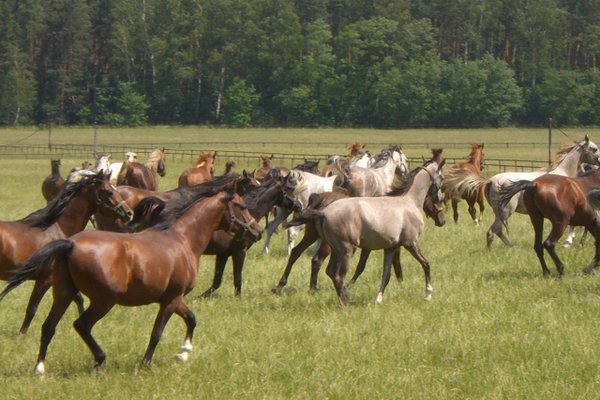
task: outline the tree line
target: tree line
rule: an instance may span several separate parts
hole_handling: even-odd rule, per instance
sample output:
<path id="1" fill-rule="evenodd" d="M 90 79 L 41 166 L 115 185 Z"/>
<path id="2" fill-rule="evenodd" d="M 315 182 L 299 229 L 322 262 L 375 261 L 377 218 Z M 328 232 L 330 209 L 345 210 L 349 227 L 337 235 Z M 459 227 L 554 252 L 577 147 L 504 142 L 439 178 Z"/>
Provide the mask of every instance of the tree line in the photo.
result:
<path id="1" fill-rule="evenodd" d="M 594 0 L 94 0 L 6 0 L 0 3 L 0 124 L 98 124 L 115 125 L 172 124 L 225 124 L 233 126 L 367 126 L 386 128 L 419 127 L 477 127 L 516 124 L 546 124 L 549 117 L 559 124 L 600 124 L 597 57 L 600 53 L 600 8 Z"/>

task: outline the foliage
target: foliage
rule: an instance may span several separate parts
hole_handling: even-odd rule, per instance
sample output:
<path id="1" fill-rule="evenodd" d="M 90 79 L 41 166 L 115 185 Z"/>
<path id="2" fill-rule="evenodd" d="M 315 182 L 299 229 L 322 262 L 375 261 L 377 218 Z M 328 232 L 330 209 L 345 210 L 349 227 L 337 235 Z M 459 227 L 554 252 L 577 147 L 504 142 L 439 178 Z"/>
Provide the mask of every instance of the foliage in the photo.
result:
<path id="1" fill-rule="evenodd" d="M 237 127 L 247 127 L 256 123 L 259 113 L 258 108 L 260 96 L 253 87 L 249 87 L 246 82 L 240 79 L 236 79 L 231 86 L 227 89 L 223 100 L 224 114 L 223 120 L 226 124 Z"/>
<path id="2" fill-rule="evenodd" d="M 128 99 L 146 112 L 110 110 L 103 124 L 183 124 L 222 123 L 244 126 L 262 125 L 416 127 L 502 126 L 521 123 L 543 123 L 550 117 L 575 123 L 600 124 L 600 115 L 577 102 L 597 98 L 589 73 L 596 74 L 600 32 L 600 12 L 593 2 L 541 0 L 495 0 L 482 2 L 435 0 L 426 2 L 406 0 L 360 2 L 355 0 L 259 0 L 255 2 L 227 0 L 92 0 L 85 2 L 27 0 L 0 3 L 0 125 L 52 122 L 62 124 L 88 123 L 95 110 L 94 88 L 104 86 L 118 91 L 121 83 L 131 84 L 143 99 Z M 241 82 L 256 93 L 259 104 L 236 97 Z M 554 96 L 567 90 L 574 95 L 566 104 L 555 101 Z M 551 81 L 567 85 L 561 75 L 570 75 L 571 87 L 550 89 Z M 244 103 L 253 110 L 230 110 Z"/>
<path id="3" fill-rule="evenodd" d="M 96 98 L 94 103 L 90 106 L 86 106 L 81 109 L 78 115 L 79 119 L 85 124 L 105 124 L 111 126 L 140 126 L 146 124 L 147 120 L 147 111 L 149 107 L 145 100 L 145 97 L 136 92 L 132 83 L 120 83 L 117 88 L 103 87 L 97 89 L 95 94 Z"/>

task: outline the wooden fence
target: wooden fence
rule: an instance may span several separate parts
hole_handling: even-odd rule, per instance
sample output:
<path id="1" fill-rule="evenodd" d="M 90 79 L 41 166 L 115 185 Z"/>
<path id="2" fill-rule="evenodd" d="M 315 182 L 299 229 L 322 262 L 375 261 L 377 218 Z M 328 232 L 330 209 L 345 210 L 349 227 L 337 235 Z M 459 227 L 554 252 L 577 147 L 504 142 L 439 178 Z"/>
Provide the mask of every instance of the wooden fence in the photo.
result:
<path id="1" fill-rule="evenodd" d="M 51 146 L 41 145 L 0 145 L 0 157 L 11 158 L 36 159 L 43 158 L 89 158 L 95 151 L 100 153 L 123 154 L 128 151 L 135 151 L 142 160 L 153 150 L 154 146 L 130 145 L 78 145 L 60 144 Z M 217 160 L 222 164 L 230 160 L 234 161 L 240 165 L 253 165 L 259 163 L 260 158 L 265 152 L 229 150 L 220 150 L 212 147 L 215 143 L 211 143 L 211 148 L 198 144 L 198 148 L 188 148 L 194 145 L 186 143 L 186 148 L 176 144 L 165 148 L 165 152 L 169 160 L 180 161 L 192 163 L 197 158 L 199 151 L 217 151 L 218 155 Z M 502 159 L 492 159 L 485 157 L 485 175 L 501 172 L 510 171 L 530 171 L 547 166 L 547 162 L 536 160 Z M 329 155 L 321 154 L 304 154 L 267 151 L 269 154 L 273 154 L 279 166 L 291 168 L 308 160 L 320 161 L 323 166 Z M 539 143 L 486 143 L 486 147 L 501 146 L 506 148 L 527 147 L 544 147 Z M 410 143 L 402 148 L 430 148 L 430 145 L 425 143 L 421 144 Z M 447 157 L 447 163 L 452 164 L 465 161 L 462 159 Z M 418 165 L 422 162 L 421 158 L 409 158 L 411 165 Z M 448 148 L 459 144 L 444 143 L 434 146 Z M 464 143 L 459 145 L 464 148 Z"/>

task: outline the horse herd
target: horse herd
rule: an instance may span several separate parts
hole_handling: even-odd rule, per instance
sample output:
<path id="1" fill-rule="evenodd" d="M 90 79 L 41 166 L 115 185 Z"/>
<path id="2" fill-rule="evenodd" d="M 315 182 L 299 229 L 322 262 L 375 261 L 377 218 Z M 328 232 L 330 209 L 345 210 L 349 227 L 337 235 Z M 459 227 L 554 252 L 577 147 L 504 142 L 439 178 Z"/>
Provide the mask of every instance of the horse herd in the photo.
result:
<path id="1" fill-rule="evenodd" d="M 262 156 L 263 166 L 251 173 L 236 174 L 230 161 L 224 174 L 215 177 L 216 152 L 201 153 L 193 166 L 181 172 L 176 190 L 158 191 L 159 176 L 166 174 L 164 149 L 155 149 L 144 164 L 137 161 L 136 153 L 127 153 L 123 163 L 109 163 L 109 155 L 97 155 L 96 165 L 73 169 L 65 180 L 60 176 L 58 160 L 51 160 L 51 174 L 41 185 L 48 204 L 20 220 L 0 222 L 0 279 L 8 281 L 0 299 L 29 279 L 35 281 L 19 333 L 25 334 L 45 293 L 52 287 L 54 300 L 43 326 L 35 373 L 44 374 L 47 349 L 58 323 L 72 301 L 80 311 L 74 327 L 93 354 L 97 367 L 105 364 L 105 354 L 92 335 L 92 327 L 116 305 L 135 306 L 158 303 L 159 308 L 142 364 L 150 367 L 154 351 L 169 318 L 175 313 L 185 321 L 186 333 L 178 360 L 188 360 L 196 319 L 183 298 L 195 285 L 199 258 L 203 254 L 216 255 L 213 283 L 202 294 L 207 297 L 220 287 L 226 262 L 232 257 L 235 294 L 242 292 L 242 271 L 248 249 L 265 234 L 263 253 L 268 253 L 272 234 L 281 223 L 294 235 L 302 225 L 305 235 L 295 247 L 292 238 L 288 242 L 288 262 L 273 293 L 282 293 L 293 265 L 312 243 L 320 243 L 311 262 L 310 289 L 317 289 L 317 275 L 324 260 L 329 257 L 326 273 L 332 281 L 341 306 L 350 303 L 349 286 L 358 279 L 372 250 L 383 250 L 383 275 L 376 302 L 381 304 L 393 265 L 396 277 L 401 280 L 400 247 L 404 247 L 422 266 L 425 279 L 425 299 L 432 299 L 430 265 L 418 244 L 425 225 L 423 215 L 432 218 L 437 226 L 444 226 L 444 203 L 452 205 L 454 222 L 458 220 L 457 203 L 465 199 L 473 222 L 479 225 L 487 201 L 496 217 L 487 234 L 488 248 L 496 235 L 507 245 L 512 244 L 503 230 L 512 212 L 528 213 L 535 230 L 534 248 L 545 274 L 550 274 L 543 257 L 546 249 L 562 276 L 565 268 L 555 252 L 556 244 L 568 226 L 582 226 L 596 239 L 596 253 L 584 272 L 591 273 L 600 263 L 600 228 L 597 217 L 600 204 L 600 155 L 597 146 L 587 137 L 562 148 L 549 168 L 529 173 L 504 173 L 484 178 L 484 144 L 473 143 L 467 161 L 446 167 L 441 149 L 433 149 L 431 158 L 415 169 L 409 169 L 408 159 L 399 146 L 392 144 L 374 155 L 358 142 L 348 146 L 349 155 L 330 157 L 322 168 L 313 160 L 290 169 L 274 166 L 273 157 Z M 344 280 L 356 249 L 361 249 L 360 261 L 348 285 Z M 543 219 L 550 219 L 553 228 L 545 241 L 542 237 Z M 267 222 L 265 231 L 258 222 L 265 217 Z M 85 230 L 90 220 L 96 229 Z M 85 309 L 83 295 L 90 300 Z M 582 166 L 591 166 L 583 173 Z"/>

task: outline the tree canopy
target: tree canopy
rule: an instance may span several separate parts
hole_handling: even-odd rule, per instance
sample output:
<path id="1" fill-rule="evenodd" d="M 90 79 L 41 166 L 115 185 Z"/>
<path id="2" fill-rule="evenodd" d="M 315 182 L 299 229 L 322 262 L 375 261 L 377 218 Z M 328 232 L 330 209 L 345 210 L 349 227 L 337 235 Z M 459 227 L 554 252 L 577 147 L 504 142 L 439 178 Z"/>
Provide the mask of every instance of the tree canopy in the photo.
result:
<path id="1" fill-rule="evenodd" d="M 225 124 L 235 126 L 289 126 L 460 127 L 497 126 L 512 124 L 545 124 L 549 117 L 560 124 L 600 124 L 597 60 L 600 50 L 600 0 L 430 0 L 326 0 L 85 0 L 9 0 L 0 2 L 0 125 L 56 123 L 125 125 L 156 124 Z"/>

